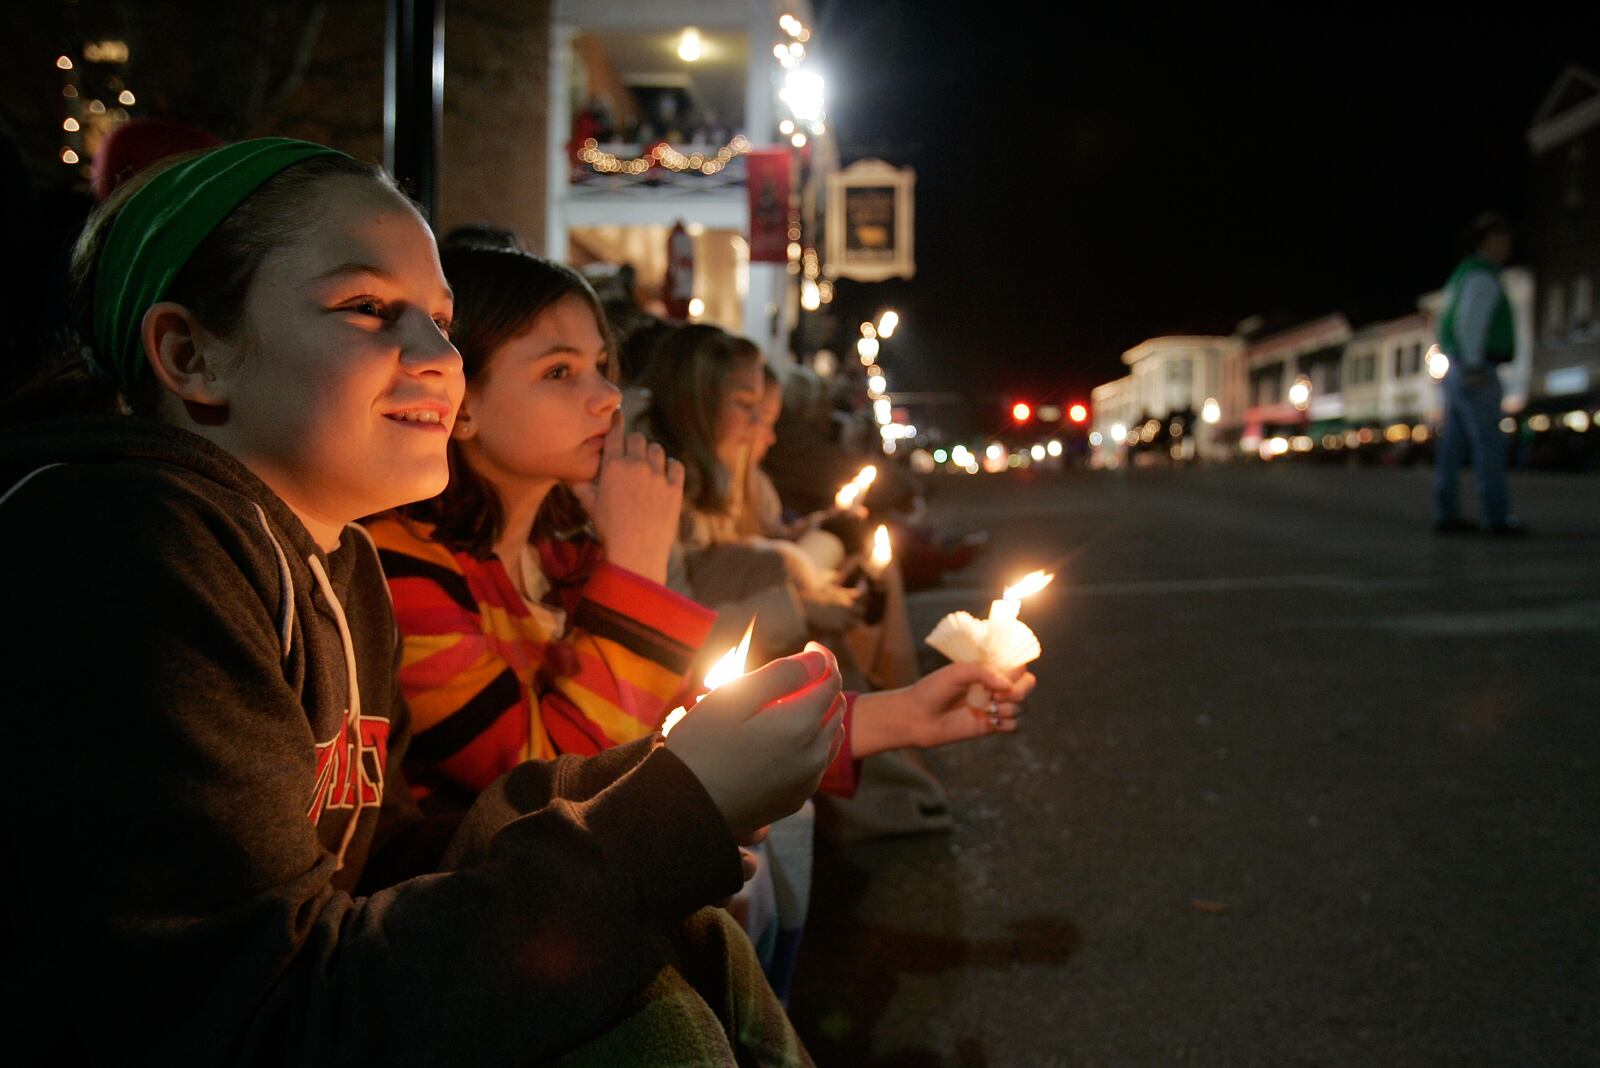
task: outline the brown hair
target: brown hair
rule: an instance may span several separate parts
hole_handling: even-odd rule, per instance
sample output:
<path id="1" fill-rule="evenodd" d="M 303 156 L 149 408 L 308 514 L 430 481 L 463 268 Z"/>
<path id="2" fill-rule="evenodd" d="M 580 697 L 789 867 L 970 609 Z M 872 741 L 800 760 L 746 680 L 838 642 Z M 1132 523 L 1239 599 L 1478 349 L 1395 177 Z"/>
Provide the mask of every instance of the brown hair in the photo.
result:
<path id="1" fill-rule="evenodd" d="M 650 436 L 686 465 L 685 499 L 703 510 L 725 512 L 727 501 L 716 450 L 723 383 L 730 369 L 739 363 L 763 359 L 756 344 L 710 324 L 685 325 L 660 342 L 640 383 L 651 391 L 647 419 Z"/>
<path id="2" fill-rule="evenodd" d="M 295 163 L 266 181 L 237 207 L 205 238 L 176 277 L 164 298 L 188 307 L 208 330 L 220 336 L 232 335 L 241 324 L 250 287 L 267 255 L 291 242 L 306 226 L 306 198 L 311 185 L 332 175 L 363 177 L 396 188 L 382 169 L 342 156 L 321 156 Z M 99 262 L 111 228 L 130 199 L 163 170 L 209 151 L 201 150 L 163 158 L 121 185 L 91 213 L 75 245 L 71 259 L 73 340 L 66 351 L 40 369 L 20 391 L 6 402 L 0 423 L 59 415 L 125 412 L 154 416 L 162 390 L 152 375 L 131 395 L 123 395 L 91 358 L 95 348 L 94 305 Z"/>
<path id="3" fill-rule="evenodd" d="M 606 377 L 614 376 L 613 346 L 597 296 L 582 276 L 564 265 L 518 250 L 477 246 L 449 247 L 441 253 L 441 261 L 455 298 L 451 340 L 461 354 L 468 386 L 483 382 L 492 371 L 491 358 L 503 345 L 527 332 L 542 313 L 567 296 L 583 297 L 593 314 L 607 353 Z M 454 550 L 487 560 L 504 528 L 504 510 L 495 489 L 467 461 L 459 443 L 452 438 L 448 447 L 450 479 L 441 495 L 398 509 L 400 518 L 433 524 L 432 539 Z M 533 540 L 569 535 L 587 526 L 588 517 L 569 488 L 558 484 L 545 499 L 533 527 Z"/>

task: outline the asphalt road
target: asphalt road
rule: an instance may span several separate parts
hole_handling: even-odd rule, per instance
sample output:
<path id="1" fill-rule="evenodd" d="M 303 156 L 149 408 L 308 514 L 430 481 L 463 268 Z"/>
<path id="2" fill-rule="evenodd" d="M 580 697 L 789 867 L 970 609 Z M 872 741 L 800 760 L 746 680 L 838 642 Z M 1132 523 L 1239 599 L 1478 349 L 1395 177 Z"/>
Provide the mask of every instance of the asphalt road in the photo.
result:
<path id="1" fill-rule="evenodd" d="M 988 527 L 995 540 L 975 567 L 914 600 L 919 634 L 956 607 L 982 612 L 1004 582 L 1035 566 L 1055 565 L 1058 582 L 1023 611 L 1046 649 L 1024 733 L 931 754 L 956 806 L 954 832 L 819 848 L 816 886 L 791 1012 L 821 1065 L 1600 1065 L 1600 479 L 1578 476 L 1514 475 L 1516 508 L 1536 533 L 1524 541 L 1434 537 L 1427 528 L 1427 470 L 1279 466 L 956 478 L 937 484 L 934 514 L 949 527 Z"/>

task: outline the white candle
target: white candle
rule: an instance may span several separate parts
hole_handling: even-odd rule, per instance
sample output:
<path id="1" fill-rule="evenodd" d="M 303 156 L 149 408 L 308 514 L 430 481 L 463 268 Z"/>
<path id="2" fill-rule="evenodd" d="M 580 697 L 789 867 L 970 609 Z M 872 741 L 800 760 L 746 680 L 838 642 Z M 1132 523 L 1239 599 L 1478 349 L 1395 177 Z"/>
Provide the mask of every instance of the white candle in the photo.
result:
<path id="1" fill-rule="evenodd" d="M 985 644 L 991 648 L 996 644 L 1003 644 L 1005 634 L 1018 628 L 1025 632 L 1029 641 L 1033 641 L 1032 632 L 1019 621 L 1021 599 L 1039 591 L 1052 582 L 1053 574 L 1037 570 L 1026 575 L 1015 584 L 1004 589 L 1002 598 L 991 602 L 988 618 L 981 623 Z M 993 699 L 993 694 L 983 685 L 975 683 L 969 689 L 966 702 L 975 709 L 986 709 Z M 1004 670 L 1016 665 L 996 664 Z"/>

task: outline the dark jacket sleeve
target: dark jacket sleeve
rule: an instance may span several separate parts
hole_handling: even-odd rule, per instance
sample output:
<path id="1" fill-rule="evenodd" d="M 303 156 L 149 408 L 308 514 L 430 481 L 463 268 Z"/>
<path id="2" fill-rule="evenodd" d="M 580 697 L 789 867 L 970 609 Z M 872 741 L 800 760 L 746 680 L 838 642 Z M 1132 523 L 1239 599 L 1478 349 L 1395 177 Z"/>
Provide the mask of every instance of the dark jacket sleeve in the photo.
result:
<path id="1" fill-rule="evenodd" d="M 463 822 L 450 858 L 455 870 L 412 877 L 358 898 L 335 888 L 334 858 L 306 814 L 315 776 L 314 740 L 295 690 L 285 681 L 274 620 L 248 576 L 262 550 L 250 544 L 248 520 L 126 489 L 109 477 L 92 492 L 57 493 L 44 476 L 0 511 L 12 742 L 19 754 L 7 814 L 7 971 L 25 995 L 6 1004 L 12 1034 L 71 1035 L 96 1062 L 208 1064 L 526 1063 L 559 1051 L 601 1028 L 660 965 L 660 940 L 685 914 L 739 886 L 738 857 L 725 823 L 696 779 L 672 754 L 645 741 L 594 761 L 525 766 L 495 785 Z M 381 817 L 377 856 L 399 846 L 416 819 L 399 800 Z"/>

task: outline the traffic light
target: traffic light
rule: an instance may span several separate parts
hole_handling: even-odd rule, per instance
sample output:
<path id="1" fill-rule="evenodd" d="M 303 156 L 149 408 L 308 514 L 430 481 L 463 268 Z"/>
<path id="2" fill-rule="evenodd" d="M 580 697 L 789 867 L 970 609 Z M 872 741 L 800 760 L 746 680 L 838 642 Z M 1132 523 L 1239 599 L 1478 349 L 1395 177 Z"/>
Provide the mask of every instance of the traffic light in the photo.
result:
<path id="1" fill-rule="evenodd" d="M 1070 407 L 1068 412 L 1070 420 L 1074 423 L 1081 424 L 1087 420 L 1088 416 L 1088 409 L 1083 403 L 1073 403 Z"/>
<path id="2" fill-rule="evenodd" d="M 1032 416 L 1032 407 L 1026 402 L 1018 401 L 1012 406 L 1011 413 L 1015 422 L 1020 424 L 1028 422 Z"/>

